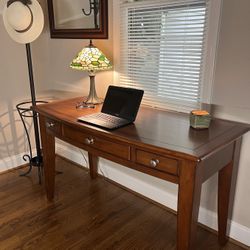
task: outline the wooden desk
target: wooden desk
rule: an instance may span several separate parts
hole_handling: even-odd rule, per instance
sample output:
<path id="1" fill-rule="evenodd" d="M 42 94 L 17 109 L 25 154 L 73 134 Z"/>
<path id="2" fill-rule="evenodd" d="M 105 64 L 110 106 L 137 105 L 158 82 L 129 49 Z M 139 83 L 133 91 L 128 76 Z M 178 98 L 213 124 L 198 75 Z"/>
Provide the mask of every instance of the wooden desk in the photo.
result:
<path id="1" fill-rule="evenodd" d="M 41 105 L 33 108 L 39 113 L 40 126 L 44 159 L 45 182 L 48 200 L 52 200 L 54 195 L 55 181 L 55 136 L 78 147 L 88 151 L 91 178 L 97 178 L 97 164 L 98 156 L 105 158 L 141 172 L 178 184 L 179 188 L 178 197 L 177 228 L 177 250 L 195 249 L 195 243 L 196 227 L 199 208 L 202 183 L 215 173 L 219 171 L 218 184 L 218 211 L 219 241 L 223 246 L 227 241 L 227 221 L 230 208 L 230 189 L 235 189 L 231 185 L 232 173 L 237 170 L 242 135 L 248 131 L 248 127 L 233 122 L 220 120 L 213 120 L 209 129 L 197 131 L 189 127 L 189 115 L 162 111 L 146 108 L 140 108 L 136 123 L 110 132 L 77 122 L 77 117 L 101 110 L 100 106 L 95 109 L 75 109 L 75 105 L 79 98 L 67 100 Z"/>

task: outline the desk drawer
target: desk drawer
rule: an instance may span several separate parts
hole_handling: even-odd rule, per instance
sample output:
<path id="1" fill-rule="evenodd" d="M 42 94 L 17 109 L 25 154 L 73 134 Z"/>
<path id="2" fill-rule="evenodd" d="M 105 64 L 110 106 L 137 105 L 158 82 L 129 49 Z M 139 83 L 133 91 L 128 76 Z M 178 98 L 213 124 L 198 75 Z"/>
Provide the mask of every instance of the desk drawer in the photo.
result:
<path id="1" fill-rule="evenodd" d="M 130 159 L 130 148 L 129 146 L 116 141 L 111 141 L 111 139 L 108 139 L 101 137 L 96 136 L 90 133 L 83 132 L 72 128 L 67 126 L 63 126 L 63 132 L 64 136 L 68 138 L 82 144 L 90 147 L 107 153 L 118 157 L 121 158 L 128 160 Z"/>
<path id="2" fill-rule="evenodd" d="M 48 118 L 46 118 L 45 123 L 47 132 L 52 134 L 55 135 L 61 135 L 62 133 L 62 128 L 61 123 L 58 122 L 52 119 Z"/>
<path id="3" fill-rule="evenodd" d="M 169 173 L 169 174 L 178 175 L 178 160 L 171 158 L 170 158 L 156 154 L 149 152 L 144 151 L 142 150 L 136 149 L 135 152 L 135 159 L 136 163 L 152 168 Z"/>

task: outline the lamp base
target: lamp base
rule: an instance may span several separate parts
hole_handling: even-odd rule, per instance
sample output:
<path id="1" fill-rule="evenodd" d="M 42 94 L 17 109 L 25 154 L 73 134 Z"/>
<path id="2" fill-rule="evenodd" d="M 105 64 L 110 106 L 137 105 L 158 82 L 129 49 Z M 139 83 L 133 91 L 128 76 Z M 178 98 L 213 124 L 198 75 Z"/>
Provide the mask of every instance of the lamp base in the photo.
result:
<path id="1" fill-rule="evenodd" d="M 76 105 L 76 109 L 87 108 L 93 108 L 94 109 L 95 108 L 95 104 L 88 104 L 84 102 L 77 102 Z"/>
<path id="2" fill-rule="evenodd" d="M 79 103 L 77 103 L 76 108 L 95 108 L 95 105 L 101 104 L 103 103 L 103 99 L 99 98 L 97 95 L 95 87 L 95 75 L 92 71 L 89 75 L 90 79 L 90 87 L 88 97 L 83 102 Z"/>
<path id="3" fill-rule="evenodd" d="M 97 97 L 96 94 L 97 93 L 89 93 L 89 95 L 84 102 L 84 103 L 89 104 L 98 105 L 96 104 L 101 104 L 103 103 L 103 99 Z"/>

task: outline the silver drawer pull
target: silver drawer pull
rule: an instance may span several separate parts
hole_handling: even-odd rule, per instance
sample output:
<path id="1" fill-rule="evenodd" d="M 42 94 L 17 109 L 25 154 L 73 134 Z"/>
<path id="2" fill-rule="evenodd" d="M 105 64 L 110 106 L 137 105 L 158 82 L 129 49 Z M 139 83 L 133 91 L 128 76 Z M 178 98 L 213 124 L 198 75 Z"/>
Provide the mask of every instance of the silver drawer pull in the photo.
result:
<path id="1" fill-rule="evenodd" d="M 46 122 L 46 126 L 47 128 L 51 128 L 55 127 L 55 123 L 53 122 Z"/>
<path id="2" fill-rule="evenodd" d="M 85 138 L 85 143 L 89 145 L 94 144 L 94 139 L 92 138 Z"/>
<path id="3" fill-rule="evenodd" d="M 150 165 L 153 167 L 157 167 L 158 163 L 159 165 L 159 160 L 157 159 L 153 159 L 150 161 Z"/>

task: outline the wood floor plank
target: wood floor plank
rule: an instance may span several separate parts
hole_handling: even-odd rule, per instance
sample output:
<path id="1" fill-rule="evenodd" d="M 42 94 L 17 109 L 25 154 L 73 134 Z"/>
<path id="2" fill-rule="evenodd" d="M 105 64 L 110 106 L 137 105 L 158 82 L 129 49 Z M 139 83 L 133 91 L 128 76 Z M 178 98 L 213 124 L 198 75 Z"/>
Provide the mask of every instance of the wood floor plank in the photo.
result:
<path id="1" fill-rule="evenodd" d="M 163 249 L 172 250 L 176 248 L 176 215 L 109 182 L 102 178 L 91 180 L 87 171 L 61 158 L 57 158 L 57 170 L 64 172 L 56 176 L 56 194 L 53 202 L 47 202 L 44 187 L 38 184 L 37 172 L 33 171 L 31 176 L 26 178 L 19 177 L 20 170 L 14 171 L 0 175 L 0 250 L 27 249 L 35 250 L 92 249 L 104 250 L 109 249 L 129 250 L 134 249 Z M 199 227 L 197 242 L 201 249 L 217 250 L 221 249 L 217 242 L 216 235 L 204 229 Z M 223 250 L 242 250 L 242 248 L 229 242 Z"/>

